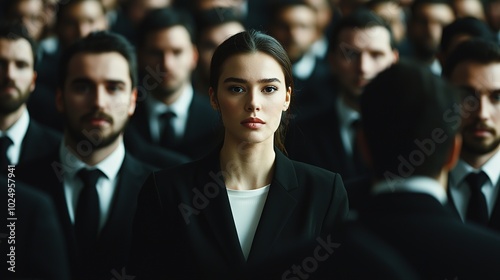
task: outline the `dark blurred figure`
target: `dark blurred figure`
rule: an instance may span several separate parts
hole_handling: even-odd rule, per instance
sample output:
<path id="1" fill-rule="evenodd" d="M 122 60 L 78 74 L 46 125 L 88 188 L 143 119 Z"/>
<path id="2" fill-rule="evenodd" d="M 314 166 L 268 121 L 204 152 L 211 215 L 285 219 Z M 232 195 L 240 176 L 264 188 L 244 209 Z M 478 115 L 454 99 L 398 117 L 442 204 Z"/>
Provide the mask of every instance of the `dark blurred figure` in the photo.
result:
<path id="1" fill-rule="evenodd" d="M 68 259 L 64 237 L 52 200 L 45 194 L 21 182 L 14 177 L 9 182 L 7 176 L 0 175 L 0 181 L 5 187 L 2 191 L 2 198 L 5 208 L 12 200 L 15 205 L 14 215 L 10 216 L 6 208 L 2 210 L 0 217 L 6 224 L 0 231 L 0 240 L 1 268 L 0 276 L 4 279 L 33 279 L 56 280 L 69 280 L 70 276 Z M 7 270 L 11 266 L 10 262 L 11 246 L 14 246 L 15 260 L 14 272 Z M 7 185 L 14 185 L 14 192 L 8 192 Z M 15 228 L 6 227 L 12 222 L 14 222 Z M 16 234 L 14 239 L 8 238 L 12 235 L 11 230 Z M 18 218 L 14 221 L 8 221 L 8 218 Z M 17 174 L 14 169 L 12 174 Z"/>
<path id="2" fill-rule="evenodd" d="M 379 74 L 366 88 L 361 98 L 362 127 L 363 131 L 361 139 L 363 149 L 370 160 L 374 183 L 365 185 L 366 190 L 374 195 L 360 211 L 357 221 L 346 224 L 346 236 L 350 236 L 351 226 L 362 226 L 367 234 L 373 234 L 386 244 L 394 248 L 397 254 L 417 272 L 419 279 L 497 279 L 500 271 L 497 261 L 500 257 L 500 237 L 489 231 L 479 227 L 464 224 L 459 220 L 445 207 L 447 200 L 446 192 L 448 173 L 455 165 L 460 154 L 461 140 L 459 132 L 460 113 L 453 110 L 459 102 L 460 92 L 432 73 L 426 68 L 408 64 L 397 64 Z M 344 243 L 333 256 L 339 262 L 334 272 L 363 269 L 372 263 L 360 264 L 354 256 L 352 243 L 361 242 L 365 240 L 353 240 Z M 365 249 L 377 249 L 366 243 Z"/>
<path id="3" fill-rule="evenodd" d="M 436 56 L 439 49 L 443 28 L 455 20 L 454 12 L 449 0 L 415 0 L 411 5 L 409 22 L 408 23 L 408 40 L 404 43 L 408 44 L 409 53 L 402 53 L 402 57 L 407 57 L 430 68 L 432 72 L 437 75 L 441 75 L 441 66 Z"/>
<path id="4" fill-rule="evenodd" d="M 485 4 L 485 10 L 486 18 L 487 22 L 492 30 L 496 34 L 497 42 L 500 43 L 500 0 L 487 0 Z"/>

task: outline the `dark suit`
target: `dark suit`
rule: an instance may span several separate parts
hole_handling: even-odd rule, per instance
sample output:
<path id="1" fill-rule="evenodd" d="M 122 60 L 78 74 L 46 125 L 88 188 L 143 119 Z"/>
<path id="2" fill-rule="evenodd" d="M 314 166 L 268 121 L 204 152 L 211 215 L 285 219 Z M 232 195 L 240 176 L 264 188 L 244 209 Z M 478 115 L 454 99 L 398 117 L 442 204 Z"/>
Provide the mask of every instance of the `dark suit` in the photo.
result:
<path id="1" fill-rule="evenodd" d="M 35 160 L 45 157 L 54 152 L 58 150 L 62 136 L 55 131 L 38 123 L 35 120 L 31 119 L 28 128 L 28 129 L 22 143 L 20 156 L 18 164 L 28 163 Z"/>
<path id="2" fill-rule="evenodd" d="M 19 173 L 20 177 L 50 195 L 54 201 L 65 235 L 68 246 L 72 270 L 73 278 L 78 280 L 83 273 L 93 275 L 87 279 L 113 279 L 113 269 L 119 276 L 129 257 L 132 229 L 132 224 L 136 206 L 137 197 L 141 186 L 148 174 L 152 172 L 152 167 L 137 160 L 127 153 L 118 174 L 118 181 L 110 212 L 105 226 L 101 231 L 98 242 L 94 270 L 81 272 L 78 267 L 78 257 L 76 251 L 76 242 L 74 228 L 69 216 L 63 185 L 63 182 L 58 179 L 59 166 L 56 171 L 54 163 L 60 162 L 58 152 L 49 158 L 36 162 L 34 167 L 25 167 Z"/>
<path id="3" fill-rule="evenodd" d="M 0 218 L 5 223 L 0 231 L 2 235 L 0 240 L 1 266 L 0 279 L 31 279 L 64 280 L 70 279 L 69 264 L 67 258 L 66 245 L 63 238 L 63 232 L 57 217 L 57 213 L 51 200 L 47 195 L 27 185 L 23 184 L 14 178 L 15 191 L 12 197 L 7 195 L 7 177 L 0 176 L 0 181 L 4 187 L 2 191 L 2 204 L 5 208 L 1 210 Z M 8 239 L 11 229 L 6 227 L 11 221 L 7 221 L 7 211 L 8 199 L 12 199 L 15 204 L 14 217 L 16 217 L 14 232 L 15 232 L 15 239 Z M 7 261 L 11 246 L 15 246 L 15 273 L 7 270 L 11 266 Z M 14 170 L 13 174 L 18 174 Z"/>
<path id="4" fill-rule="evenodd" d="M 172 147 L 173 151 L 181 154 L 193 159 L 198 159 L 207 154 L 220 142 L 218 137 L 221 131 L 221 123 L 216 112 L 210 105 L 208 98 L 195 92 L 191 103 L 189 107 L 188 117 L 185 130 L 184 136 L 178 141 L 176 146 Z M 138 104 L 137 108 L 125 133 L 126 143 L 130 143 L 129 138 L 137 137 L 129 134 L 137 134 L 146 139 L 147 143 L 158 145 L 158 149 L 163 149 L 152 139 L 147 111 L 147 107 L 144 102 Z M 137 147 L 133 146 L 127 145 L 127 149 L 134 155 L 138 154 Z"/>
<path id="5" fill-rule="evenodd" d="M 344 180 L 352 179 L 358 176 L 362 176 L 368 172 L 366 167 L 362 166 L 353 160 L 347 153 L 341 139 L 339 117 L 332 103 L 330 110 L 324 111 L 320 114 L 306 120 L 302 120 L 292 121 L 286 136 L 285 145 L 291 159 L 315 165 L 340 174 Z"/>
<path id="6" fill-rule="evenodd" d="M 202 160 L 152 174 L 145 183 L 139 197 L 137 214 L 135 219 L 133 251 L 130 272 L 138 275 L 138 279 L 158 279 L 161 275 L 175 279 L 279 279 L 294 264 L 300 263 L 314 251 L 320 244 L 333 242 L 335 236 L 333 232 L 347 214 L 348 204 L 345 190 L 340 176 L 322 169 L 290 160 L 280 152 L 276 151 L 276 169 L 248 258 L 246 263 L 241 249 L 220 167 L 219 151 L 218 150 Z M 319 242 L 316 238 L 321 236 L 324 243 Z"/>
<path id="7" fill-rule="evenodd" d="M 500 258 L 500 237 L 482 228 L 463 224 L 458 220 L 440 203 L 430 195 L 419 193 L 396 192 L 376 195 L 360 213 L 358 222 L 364 226 L 387 244 L 393 247 L 417 272 L 421 279 L 496 279 L 500 276 L 500 267 L 497 262 Z"/>

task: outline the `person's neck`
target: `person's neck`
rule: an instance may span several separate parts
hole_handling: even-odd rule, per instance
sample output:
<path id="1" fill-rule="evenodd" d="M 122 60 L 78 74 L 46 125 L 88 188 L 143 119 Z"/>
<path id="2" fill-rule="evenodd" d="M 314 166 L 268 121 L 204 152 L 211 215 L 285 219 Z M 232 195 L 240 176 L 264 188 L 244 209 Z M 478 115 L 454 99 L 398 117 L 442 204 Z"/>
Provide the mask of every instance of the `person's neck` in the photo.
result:
<path id="1" fill-rule="evenodd" d="M 495 150 L 489 153 L 485 154 L 481 154 L 479 155 L 475 153 L 470 152 L 466 150 L 462 149 L 461 154 L 461 159 L 463 160 L 472 167 L 476 169 L 479 169 L 490 159 L 498 152 L 500 151 L 500 144 Z"/>
<path id="2" fill-rule="evenodd" d="M 159 94 L 155 94 L 154 97 L 161 102 L 168 106 L 172 105 L 172 104 L 178 100 L 185 91 L 189 84 L 184 84 L 183 86 L 165 96 L 160 96 Z"/>
<path id="3" fill-rule="evenodd" d="M 227 188 L 238 190 L 249 190 L 261 188 L 271 183 L 274 169 L 275 155 L 273 143 L 261 143 L 253 144 L 240 142 L 236 143 L 230 141 L 226 138 L 220 153 L 220 158 L 221 170 L 225 175 L 224 179 Z"/>
<path id="4" fill-rule="evenodd" d="M 5 115 L 0 115 L 0 130 L 2 131 L 6 131 L 11 127 L 20 119 L 26 108 L 26 104 L 23 104 L 15 111 L 9 114 Z"/>
<path id="5" fill-rule="evenodd" d="M 77 142 L 69 136 L 67 132 L 66 132 L 64 137 L 66 145 L 73 154 L 79 159 L 86 164 L 90 166 L 95 166 L 101 162 L 109 156 L 117 149 L 119 145 L 123 140 L 123 135 L 121 135 L 114 141 L 108 145 L 104 147 L 94 148 L 96 147 L 91 147 L 92 151 L 88 152 L 88 156 L 78 152 L 80 147 L 79 146 L 80 141 Z"/>

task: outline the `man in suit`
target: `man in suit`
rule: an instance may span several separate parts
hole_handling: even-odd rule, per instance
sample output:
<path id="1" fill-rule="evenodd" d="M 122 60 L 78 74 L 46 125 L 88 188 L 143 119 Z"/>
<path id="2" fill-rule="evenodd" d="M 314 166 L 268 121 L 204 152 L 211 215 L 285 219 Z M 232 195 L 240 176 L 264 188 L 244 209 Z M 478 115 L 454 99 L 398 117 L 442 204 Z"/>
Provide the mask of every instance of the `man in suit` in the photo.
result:
<path id="1" fill-rule="evenodd" d="M 445 205 L 447 200 L 446 192 L 448 173 L 455 165 L 459 156 L 461 144 L 461 138 L 456 120 L 460 113 L 453 110 L 459 101 L 459 92 L 426 68 L 408 64 L 397 64 L 380 73 L 366 88 L 360 103 L 363 120 L 362 147 L 370 161 L 374 184 L 365 186 L 374 195 L 360 211 L 358 219 L 351 225 L 347 224 L 346 237 L 357 224 L 363 226 L 368 233 L 374 235 L 382 242 L 395 249 L 395 253 L 415 271 L 420 279 L 497 279 L 500 271 L 496 260 L 500 259 L 500 237 L 489 231 L 477 226 L 464 224 L 454 217 Z M 345 242 L 334 256 L 341 271 L 354 272 L 370 265 L 370 262 L 360 263 L 353 258 L 349 259 L 344 257 L 352 254 L 352 244 L 363 243 L 350 240 L 353 243 Z"/>
<path id="2" fill-rule="evenodd" d="M 125 126 L 135 109 L 137 78 L 136 74 L 135 53 L 132 46 L 121 36 L 105 32 L 91 33 L 91 34 L 68 48 L 63 54 L 60 69 L 60 83 L 56 99 L 57 108 L 64 116 L 66 125 L 63 141 L 58 152 L 30 167 L 20 170 L 19 176 L 50 194 L 55 203 L 64 231 L 69 250 L 73 279 L 109 279 L 121 274 L 128 259 L 131 239 L 132 220 L 134 215 L 137 197 L 141 185 L 152 169 L 126 152 L 123 142 L 123 133 Z"/>
<path id="3" fill-rule="evenodd" d="M 129 139 L 138 135 L 146 139 L 148 143 L 156 145 L 161 148 L 176 152 L 195 159 L 207 154 L 215 147 L 220 123 L 217 114 L 211 107 L 207 96 L 194 92 L 191 80 L 191 75 L 196 66 L 198 55 L 197 49 L 194 43 L 195 37 L 193 20 L 187 12 L 170 8 L 151 11 L 140 24 L 137 45 L 141 82 L 139 89 L 140 100 L 137 111 L 126 134 L 126 144 L 133 154 L 138 151 Z"/>
<path id="4" fill-rule="evenodd" d="M 345 181 L 352 178 L 365 174 L 366 170 L 356 149 L 356 132 L 360 122 L 359 105 L 359 99 L 365 86 L 381 71 L 388 67 L 399 58 L 389 26 L 376 15 L 367 11 L 361 10 L 341 19 L 336 25 L 329 46 L 330 63 L 338 84 L 338 93 L 333 87 L 321 89 L 325 92 L 331 90 L 330 94 L 337 94 L 329 106 L 328 110 L 311 119 L 303 121 L 296 121 L 294 126 L 290 126 L 290 132 L 287 136 L 286 145 L 289 155 L 293 159 L 309 163 L 341 174 Z"/>
<path id="5" fill-rule="evenodd" d="M 26 107 L 26 103 L 35 87 L 37 74 L 34 70 L 36 58 L 36 49 L 33 41 L 27 34 L 27 30 L 19 23 L 8 23 L 0 26 L 0 159 L 1 163 L 0 172 L 6 174 L 6 165 L 10 164 L 15 165 L 32 161 L 57 149 L 60 137 L 58 133 L 40 125 L 31 118 Z"/>
<path id="6" fill-rule="evenodd" d="M 0 218 L 7 223 L 0 231 L 0 252 L 2 257 L 0 276 L 4 279 L 27 279 L 70 280 L 69 263 L 67 257 L 67 252 L 62 229 L 57 217 L 57 213 L 51 199 L 46 194 L 18 181 L 12 176 L 8 182 L 8 176 L 0 175 L 0 181 L 4 186 L 8 186 L 15 191 L 10 193 L 6 187 L 3 191 L 2 198 L 6 203 L 15 203 L 15 210 L 11 211 L 1 210 Z M 10 255 L 14 255 L 15 260 L 11 261 Z M 12 169 L 12 174 L 16 175 L 16 170 Z M 17 220 L 7 220 L 7 218 L 16 218 Z M 12 271 L 7 269 L 12 267 Z"/>
<path id="7" fill-rule="evenodd" d="M 457 108 L 461 109 L 463 146 L 458 164 L 450 173 L 450 180 L 449 197 L 450 203 L 464 222 L 473 222 L 481 224 L 500 232 L 500 203 L 498 198 L 500 185 L 500 86 L 498 78 L 500 74 L 500 49 L 496 43 L 479 40 L 473 40 L 460 44 L 448 58 L 443 74 L 451 83 L 466 90 L 466 94 L 461 104 Z M 474 174 L 480 174 L 477 186 L 472 180 Z"/>

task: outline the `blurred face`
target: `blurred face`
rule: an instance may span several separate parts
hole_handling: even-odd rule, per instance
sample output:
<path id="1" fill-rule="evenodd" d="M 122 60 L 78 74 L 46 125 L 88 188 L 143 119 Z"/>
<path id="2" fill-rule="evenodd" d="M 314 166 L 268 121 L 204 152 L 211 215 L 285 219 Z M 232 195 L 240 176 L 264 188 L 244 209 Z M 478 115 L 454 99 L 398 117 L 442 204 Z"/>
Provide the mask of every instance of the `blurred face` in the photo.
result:
<path id="1" fill-rule="evenodd" d="M 34 70 L 34 60 L 31 47 L 28 41 L 24 39 L 9 40 L 0 37 L 0 116 L 5 116 L 15 112 L 21 108 L 29 98 L 30 94 L 35 88 L 36 73 Z"/>
<path id="2" fill-rule="evenodd" d="M 58 25 L 58 35 L 64 47 L 66 47 L 77 40 L 86 36 L 93 31 L 107 30 L 107 21 L 103 10 L 98 1 L 92 0 L 88 0 L 74 4 L 64 10 L 64 13 L 61 17 L 61 21 Z"/>
<path id="3" fill-rule="evenodd" d="M 230 22 L 223 24 L 206 29 L 201 35 L 199 43 L 199 49 L 200 59 L 198 67 L 200 68 L 206 80 L 209 80 L 210 65 L 213 54 L 218 45 L 231 36 L 242 31 L 244 31 L 244 27 L 240 23 L 236 22 Z"/>
<path id="4" fill-rule="evenodd" d="M 132 87 L 128 64 L 125 58 L 115 51 L 101 54 L 81 53 L 73 56 L 68 64 L 67 77 L 62 91 L 58 91 L 56 102 L 58 110 L 64 114 L 67 123 L 66 127 L 67 134 L 71 140 L 77 143 L 83 140 L 90 140 L 96 148 L 105 147 L 116 142 L 121 135 L 129 118 L 135 110 L 136 92 Z M 92 139 L 88 139 L 87 135 L 91 135 Z"/>
<path id="5" fill-rule="evenodd" d="M 30 36 L 36 40 L 38 40 L 41 38 L 44 28 L 48 23 L 48 19 L 44 14 L 44 6 L 42 0 L 18 0 L 12 9 L 9 14 L 15 18 L 20 18 L 30 34 Z"/>
<path id="6" fill-rule="evenodd" d="M 188 31 L 182 26 L 174 26 L 172 27 L 149 33 L 140 54 L 141 71 L 145 71 L 151 69 L 147 72 L 154 71 L 160 73 L 159 81 L 159 85 L 151 91 L 160 99 L 171 96 L 187 85 L 191 83 L 190 77 L 192 72 L 196 66 L 198 57 L 198 51 L 192 43 Z"/>
<path id="7" fill-rule="evenodd" d="M 391 49 L 389 32 L 385 27 L 378 26 L 363 29 L 355 28 L 344 29 L 339 35 L 339 47 L 337 47 L 331 58 L 332 69 L 337 77 L 345 97 L 348 99 L 357 101 L 365 86 L 380 72 L 388 67 L 398 59 L 397 51 Z"/>
<path id="8" fill-rule="evenodd" d="M 291 89 L 286 87 L 285 78 L 281 67 L 271 56 L 258 52 L 258 53 L 234 55 L 226 60 L 223 65 L 221 74 L 218 81 L 218 89 L 216 94 L 210 89 L 211 104 L 220 111 L 225 129 L 225 141 L 237 143 L 245 142 L 254 143 L 260 143 L 265 142 L 274 144 L 274 134 L 280 124 L 282 113 L 288 109 L 291 95 Z"/>
<path id="9" fill-rule="evenodd" d="M 388 23 L 391 27 L 395 41 L 400 42 L 404 37 L 406 32 L 405 28 L 405 24 L 403 21 L 403 11 L 402 7 L 398 4 L 393 2 L 383 2 L 373 7 L 373 11 Z"/>
<path id="10" fill-rule="evenodd" d="M 484 21 L 485 19 L 485 15 L 483 6 L 480 0 L 456 0 L 454 1 L 453 2 L 453 7 L 457 18 L 461 18 L 465 17 L 470 16 L 480 19 Z"/>
<path id="11" fill-rule="evenodd" d="M 143 19 L 147 12 L 153 9 L 164 8 L 169 6 L 172 4 L 172 0 L 131 0 L 129 6 L 128 13 L 128 17 L 134 25 L 140 24 L 138 23 Z"/>
<path id="12" fill-rule="evenodd" d="M 318 31 L 316 15 L 314 11 L 306 6 L 295 6 L 282 9 L 274 25 L 271 30 L 272 34 L 283 46 L 287 52 L 292 62 L 299 60 L 309 49 L 314 42 L 318 37 Z"/>
<path id="13" fill-rule="evenodd" d="M 410 35 L 412 40 L 416 47 L 416 50 L 421 58 L 425 60 L 432 60 L 438 49 L 442 34 L 443 27 L 451 23 L 455 18 L 453 11 L 450 6 L 443 4 L 423 4 L 416 12 L 410 26 Z"/>
<path id="14" fill-rule="evenodd" d="M 479 156 L 493 154 L 499 150 L 500 144 L 500 79 L 500 63 L 483 64 L 467 61 L 459 64 L 452 73 L 450 80 L 452 83 L 463 88 L 468 92 L 468 96 L 464 100 L 464 107 L 465 111 L 462 126 L 463 148 L 463 152 Z"/>

